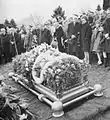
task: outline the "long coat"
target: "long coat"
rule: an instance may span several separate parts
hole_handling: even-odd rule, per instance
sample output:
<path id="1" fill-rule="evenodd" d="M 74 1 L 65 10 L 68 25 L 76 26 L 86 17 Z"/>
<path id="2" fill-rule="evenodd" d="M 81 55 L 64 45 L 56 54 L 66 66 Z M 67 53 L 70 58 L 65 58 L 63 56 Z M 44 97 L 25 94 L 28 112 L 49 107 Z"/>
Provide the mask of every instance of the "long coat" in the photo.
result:
<path id="1" fill-rule="evenodd" d="M 82 24 L 81 31 L 81 36 L 82 50 L 85 52 L 89 52 L 90 50 L 91 39 L 92 33 L 92 29 L 90 25 L 86 22 L 85 24 Z"/>
<path id="2" fill-rule="evenodd" d="M 108 14 L 106 19 L 103 25 L 104 30 L 104 34 L 107 34 L 108 32 L 110 38 L 110 14 Z M 110 53 L 110 39 L 105 39 L 105 47 L 104 45 L 105 52 Z"/>
<path id="3" fill-rule="evenodd" d="M 105 10 L 109 9 L 107 8 L 110 7 L 110 0 L 103 0 L 103 9 Z"/>
<path id="4" fill-rule="evenodd" d="M 63 45 L 62 44 L 62 38 L 63 40 L 63 44 L 65 39 L 66 39 L 66 36 L 63 30 L 62 26 L 60 26 L 55 30 L 54 37 L 55 39 L 56 37 L 58 44 L 58 48 L 60 52 L 65 52 L 65 49 Z"/>
<path id="5" fill-rule="evenodd" d="M 94 29 L 91 39 L 91 51 L 96 52 L 96 53 L 99 52 L 103 52 L 103 48 L 101 47 L 103 47 L 101 42 L 103 38 L 103 33 L 97 29 Z"/>
<path id="6" fill-rule="evenodd" d="M 32 40 L 33 36 L 30 30 L 26 35 L 24 42 L 24 46 L 28 52 L 31 48 L 32 46 Z"/>
<path id="7" fill-rule="evenodd" d="M 1 49 L 0 50 L 1 54 L 5 56 L 6 60 L 7 59 L 9 58 L 10 50 L 10 43 L 9 38 L 7 34 L 3 35 L 1 35 L 0 38 L 0 47 Z"/>
<path id="8" fill-rule="evenodd" d="M 51 32 L 47 29 L 45 28 L 42 32 L 41 36 L 41 40 L 40 43 L 44 43 L 44 42 L 48 44 L 49 46 L 51 44 L 52 38 Z"/>
<path id="9" fill-rule="evenodd" d="M 68 24 L 67 36 L 69 40 L 70 38 L 71 40 L 68 44 L 68 48 L 67 52 L 70 54 L 73 54 L 73 52 L 76 52 L 77 43 L 77 39 L 78 35 L 81 31 L 81 27 L 80 23 L 75 23 L 75 25 L 72 21 L 70 24 Z M 72 35 L 75 35 L 77 37 L 73 39 L 72 40 L 71 37 Z"/>

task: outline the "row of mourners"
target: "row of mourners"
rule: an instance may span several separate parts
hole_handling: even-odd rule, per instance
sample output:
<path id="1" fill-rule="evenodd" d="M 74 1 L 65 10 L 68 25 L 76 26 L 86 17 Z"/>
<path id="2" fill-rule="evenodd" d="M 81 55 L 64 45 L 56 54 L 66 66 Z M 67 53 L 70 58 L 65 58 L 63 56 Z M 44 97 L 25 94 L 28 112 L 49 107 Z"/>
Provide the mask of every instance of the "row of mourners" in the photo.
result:
<path id="1" fill-rule="evenodd" d="M 14 27 L 8 28 L 8 27 L 0 29 L 0 62 L 2 63 L 6 62 L 11 61 L 14 56 L 30 50 L 31 49 L 44 42 L 52 46 L 57 49 L 61 52 L 65 52 L 69 54 L 74 55 L 80 58 L 80 59 L 84 59 L 86 63 L 90 63 L 91 58 L 90 54 L 91 52 L 96 54 L 98 61 L 98 65 L 100 65 L 104 62 L 105 67 L 110 66 L 110 8 L 106 11 L 106 15 L 102 22 L 100 18 L 95 21 L 95 24 L 92 23 L 94 22 L 89 20 L 93 19 L 91 15 L 91 19 L 86 16 L 87 15 L 83 15 L 79 18 L 77 15 L 73 15 L 68 21 L 64 21 L 59 17 L 58 23 L 57 21 L 56 21 L 51 24 L 47 21 L 42 28 L 36 28 L 30 25 L 26 30 L 24 25 L 20 29 L 18 28 L 12 28 Z"/>

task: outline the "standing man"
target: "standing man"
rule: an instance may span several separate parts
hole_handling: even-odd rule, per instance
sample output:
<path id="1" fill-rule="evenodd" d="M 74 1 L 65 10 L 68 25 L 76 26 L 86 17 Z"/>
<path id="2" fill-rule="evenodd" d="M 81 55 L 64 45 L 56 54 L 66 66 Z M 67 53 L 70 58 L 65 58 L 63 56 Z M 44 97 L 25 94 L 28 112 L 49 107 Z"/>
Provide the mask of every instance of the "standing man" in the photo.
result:
<path id="1" fill-rule="evenodd" d="M 78 53 L 78 49 L 77 49 L 80 43 L 80 39 L 78 38 L 80 34 L 81 30 L 81 25 L 78 21 L 78 16 L 77 15 L 73 15 L 75 16 L 70 19 L 70 24 L 69 22 L 67 33 L 68 39 L 70 39 L 69 43 L 68 44 L 68 51 L 67 52 L 72 55 L 77 55 L 75 56 L 79 57 Z"/>
<path id="2" fill-rule="evenodd" d="M 65 52 L 65 49 L 64 42 L 66 38 L 66 36 L 63 30 L 61 23 L 59 23 L 57 22 L 55 26 L 57 27 L 55 27 L 54 40 L 55 38 L 58 43 L 58 50 L 61 52 Z"/>
<path id="3" fill-rule="evenodd" d="M 104 50 L 106 54 L 105 56 L 106 56 L 105 62 L 105 66 L 108 67 L 109 67 L 108 70 L 110 70 L 110 7 L 107 9 L 107 16 L 105 20 L 103 25 L 104 29 L 105 39 L 105 43 Z"/>
<path id="4" fill-rule="evenodd" d="M 103 0 L 103 9 L 106 10 L 110 7 L 110 0 Z"/>
<path id="5" fill-rule="evenodd" d="M 32 46 L 32 41 L 33 37 L 32 32 L 32 26 L 30 24 L 27 30 L 27 32 L 24 42 L 24 48 L 27 50 L 25 51 L 30 51 Z"/>
<path id="6" fill-rule="evenodd" d="M 90 46 L 91 42 L 92 30 L 91 26 L 88 24 L 88 21 L 86 16 L 82 16 L 81 20 L 82 24 L 81 31 L 81 37 L 82 49 L 84 53 L 84 60 L 88 65 L 89 63 L 89 58 Z"/>
<path id="7" fill-rule="evenodd" d="M 51 31 L 49 29 L 49 23 L 45 23 L 44 28 L 44 30 L 42 31 L 40 44 L 45 42 L 46 43 L 49 45 L 51 44 L 52 38 Z"/>
<path id="8" fill-rule="evenodd" d="M 10 46 L 10 42 L 7 34 L 5 29 L 3 27 L 0 31 L 1 33 L 0 40 L 0 44 L 1 50 L 0 48 L 1 54 L 1 58 L 3 63 L 3 59 L 5 63 L 9 61 L 9 57 L 10 51 L 9 53 Z"/>

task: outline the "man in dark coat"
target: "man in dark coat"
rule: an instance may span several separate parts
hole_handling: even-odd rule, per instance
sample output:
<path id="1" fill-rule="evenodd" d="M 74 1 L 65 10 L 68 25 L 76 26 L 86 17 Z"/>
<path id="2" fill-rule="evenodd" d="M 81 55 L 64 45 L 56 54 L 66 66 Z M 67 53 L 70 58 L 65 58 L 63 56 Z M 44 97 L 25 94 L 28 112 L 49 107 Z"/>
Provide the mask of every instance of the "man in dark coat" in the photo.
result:
<path id="1" fill-rule="evenodd" d="M 92 30 L 91 26 L 89 25 L 87 21 L 87 17 L 85 16 L 84 15 L 81 19 L 82 23 L 81 33 L 81 37 L 82 49 L 84 53 L 84 59 L 87 64 L 89 64 L 89 56 L 90 46 L 91 42 Z"/>
<path id="2" fill-rule="evenodd" d="M 32 38 L 33 40 L 32 28 L 29 26 L 28 30 L 27 28 L 27 33 L 25 37 L 24 44 L 24 48 L 27 50 L 25 51 L 30 51 L 32 48 Z"/>
<path id="3" fill-rule="evenodd" d="M 110 7 L 110 0 L 103 0 L 103 9 L 105 10 L 109 9 L 107 8 Z"/>
<path id="4" fill-rule="evenodd" d="M 52 38 L 51 32 L 48 27 L 48 22 L 46 25 L 45 23 L 44 29 L 41 34 L 40 44 L 45 42 L 46 43 L 49 45 L 51 44 Z"/>
<path id="5" fill-rule="evenodd" d="M 107 13 L 107 15 L 106 20 L 105 20 L 103 25 L 105 37 L 105 44 L 104 48 L 107 55 L 107 58 L 105 60 L 105 66 L 106 68 L 108 64 L 109 68 L 110 71 L 110 8 L 108 8 Z"/>
<path id="6" fill-rule="evenodd" d="M 78 57 L 79 57 L 78 53 L 78 49 L 77 49 L 80 44 L 80 39 L 77 37 L 80 35 L 81 29 L 81 25 L 78 21 L 78 17 L 76 16 L 74 16 L 74 20 L 72 17 L 71 20 L 71 21 L 69 25 L 68 26 L 67 35 L 69 40 L 70 38 L 70 41 L 68 41 L 68 51 L 67 52 L 72 55 L 74 54 L 75 55 Z"/>
<path id="7" fill-rule="evenodd" d="M 58 48 L 60 52 L 65 52 L 65 49 L 64 42 L 66 38 L 66 36 L 64 32 L 61 24 L 57 23 L 56 24 L 56 29 L 54 34 L 54 38 L 57 40 L 58 44 Z"/>
<path id="8" fill-rule="evenodd" d="M 9 32 L 8 34 L 10 35 L 8 35 L 10 43 L 10 58 L 11 60 L 13 56 L 14 57 L 16 55 L 20 54 L 20 47 L 21 43 L 20 45 L 21 39 L 20 34 L 17 33 L 15 28 L 11 28 L 10 27 Z"/>
<path id="9" fill-rule="evenodd" d="M 4 60 L 5 63 L 9 61 L 9 57 L 10 51 L 9 52 L 10 47 L 9 43 L 10 45 L 10 43 L 8 35 L 6 32 L 6 31 L 3 27 L 1 30 L 0 41 L 1 50 L 0 48 L 1 54 L 2 63 L 4 58 L 5 62 Z"/>

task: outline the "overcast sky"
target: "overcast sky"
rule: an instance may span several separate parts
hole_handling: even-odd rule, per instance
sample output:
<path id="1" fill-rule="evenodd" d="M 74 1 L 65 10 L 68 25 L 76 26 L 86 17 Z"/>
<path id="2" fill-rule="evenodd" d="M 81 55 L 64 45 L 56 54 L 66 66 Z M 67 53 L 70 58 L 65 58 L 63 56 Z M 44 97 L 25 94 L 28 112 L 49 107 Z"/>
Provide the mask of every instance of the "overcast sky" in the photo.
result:
<path id="1" fill-rule="evenodd" d="M 61 5 L 65 11 L 67 16 L 71 16 L 73 13 L 74 12 L 78 12 L 82 9 L 86 10 L 90 8 L 93 9 L 95 9 L 97 5 L 102 3 L 102 0 L 0 0 L 0 21 L 3 21 L 5 17 L 6 18 L 13 18 L 17 21 L 19 21 L 24 18 L 30 15 L 31 14 L 36 14 L 36 15 L 44 17 L 45 21 L 46 20 L 52 15 L 54 9 L 59 5 Z"/>

